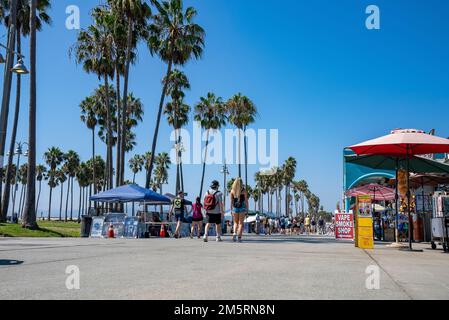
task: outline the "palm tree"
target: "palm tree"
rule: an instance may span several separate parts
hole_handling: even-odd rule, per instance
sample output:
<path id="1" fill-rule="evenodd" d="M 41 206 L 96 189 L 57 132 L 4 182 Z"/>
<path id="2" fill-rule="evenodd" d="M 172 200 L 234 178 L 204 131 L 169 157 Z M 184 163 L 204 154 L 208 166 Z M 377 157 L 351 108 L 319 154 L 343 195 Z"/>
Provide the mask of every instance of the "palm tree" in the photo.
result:
<path id="1" fill-rule="evenodd" d="M 92 131 L 92 159 L 95 159 L 95 129 L 98 123 L 99 112 L 98 108 L 98 104 L 97 100 L 95 96 L 89 96 L 82 101 L 80 105 L 81 111 L 81 120 L 86 124 L 87 128 Z M 94 160 L 92 164 L 93 176 L 93 180 L 92 182 L 94 186 L 94 193 L 97 193 L 96 186 L 96 174 Z"/>
<path id="2" fill-rule="evenodd" d="M 16 59 L 21 60 L 20 54 L 22 53 L 21 42 L 22 36 L 27 37 L 30 33 L 30 4 L 28 0 L 18 0 L 17 5 L 17 19 L 16 24 L 17 50 L 18 54 Z M 21 75 L 16 73 L 16 94 L 15 109 L 10 144 L 8 160 L 8 169 L 12 163 L 14 154 L 14 149 L 16 142 L 16 138 L 20 109 L 21 87 Z M 51 17 L 45 12 L 50 9 L 50 5 L 49 0 L 39 0 L 37 3 L 37 8 L 38 14 L 36 18 L 36 30 L 41 31 L 43 23 L 51 24 Z M 11 183 L 6 182 L 2 203 L 4 204 L 2 210 L 5 218 L 8 210 Z M 9 10 L 9 1 L 4 1 L 0 5 L 2 9 L 1 11 Z M 9 12 L 3 12 L 7 14 L 2 17 L 4 19 L 6 27 L 8 25 L 10 18 Z M 7 169 L 6 173 L 7 175 L 11 174 Z M 9 181 L 10 179 L 5 180 Z"/>
<path id="3" fill-rule="evenodd" d="M 113 184 L 112 133 L 112 117 L 110 102 L 109 79 L 114 77 L 114 67 L 113 62 L 114 58 L 113 45 L 114 41 L 112 31 L 111 33 L 112 17 L 109 15 L 104 15 L 94 11 L 92 15 L 94 20 L 94 25 L 89 26 L 86 30 L 81 30 L 78 35 L 77 43 L 72 47 L 70 53 L 75 52 L 76 63 L 83 63 L 83 69 L 88 73 L 93 73 L 97 75 L 99 79 L 103 79 L 105 92 L 107 138 L 107 175 L 106 184 L 107 188 L 111 188 Z"/>
<path id="4" fill-rule="evenodd" d="M 171 102 L 167 103 L 164 112 L 167 116 L 167 122 L 175 129 L 175 138 L 177 150 L 176 155 L 177 174 L 176 177 L 176 195 L 183 187 L 181 172 L 181 159 L 182 155 L 181 144 L 181 137 L 179 133 L 179 130 L 188 123 L 188 116 L 190 112 L 190 106 L 189 106 L 183 102 L 185 95 L 183 90 L 190 89 L 190 84 L 186 76 L 182 71 L 175 69 L 170 74 L 168 77 L 164 78 L 163 82 L 167 82 L 167 95 L 171 96 Z"/>
<path id="5" fill-rule="evenodd" d="M 49 168 L 45 179 L 49 181 L 48 183 L 50 188 L 49 202 L 48 219 L 49 221 L 51 217 L 51 209 L 52 191 L 58 184 L 58 180 L 57 169 L 60 164 L 64 161 L 64 154 L 58 147 L 53 147 L 49 149 L 44 153 L 44 158 L 47 165 Z"/>
<path id="6" fill-rule="evenodd" d="M 76 179 L 77 179 L 80 191 L 79 194 L 79 206 L 78 217 L 77 221 L 80 222 L 81 219 L 81 215 L 84 214 L 84 209 L 85 188 L 91 185 L 92 170 L 92 166 L 84 162 L 81 162 L 78 169 L 76 173 Z"/>
<path id="7" fill-rule="evenodd" d="M 168 154 L 169 153 L 162 152 L 164 153 L 159 153 L 155 158 L 155 162 L 156 166 L 155 168 L 154 183 L 158 186 L 159 190 L 159 193 L 162 194 L 163 192 L 163 184 L 166 184 L 168 180 L 168 170 L 171 164 L 171 160 Z M 162 215 L 163 209 L 162 204 L 160 207 L 160 212 Z"/>
<path id="8" fill-rule="evenodd" d="M 25 198 L 26 194 L 28 165 L 27 163 L 26 163 L 21 166 L 20 167 L 18 173 L 18 181 L 22 184 L 19 201 L 19 208 L 18 213 L 19 211 L 20 218 L 22 218 L 24 207 Z"/>
<path id="9" fill-rule="evenodd" d="M 39 183 L 39 189 L 36 204 L 36 217 L 37 215 L 38 209 L 41 192 L 42 185 L 42 181 L 47 171 L 46 167 L 43 165 L 39 165 L 37 166 L 36 167 L 36 179 Z"/>
<path id="10" fill-rule="evenodd" d="M 124 82 L 123 97 L 128 97 L 128 88 L 130 64 L 134 62 L 136 54 L 135 52 L 138 41 L 146 36 L 148 20 L 151 16 L 151 9 L 146 3 L 139 0 L 109 0 L 114 16 L 115 16 L 117 25 L 121 25 L 117 22 L 122 22 L 124 27 L 127 23 L 127 31 L 125 32 L 119 28 L 116 39 L 117 39 L 116 45 L 121 53 L 119 56 L 123 57 L 124 64 L 123 76 L 124 74 Z M 117 165 L 118 169 L 119 184 L 123 184 L 124 180 L 124 164 L 125 158 L 127 130 L 126 121 L 127 123 L 127 113 L 122 111 L 128 109 L 128 100 L 123 98 L 123 108 L 121 108 L 120 97 L 120 89 L 119 82 L 117 83 L 118 101 L 118 116 L 119 120 L 117 124 L 118 134 L 118 145 L 117 154 L 119 154 Z M 120 75 L 117 71 L 121 66 L 116 66 L 116 78 L 119 81 Z"/>
<path id="11" fill-rule="evenodd" d="M 197 59 L 201 57 L 203 50 L 205 33 L 202 27 L 192 22 L 197 13 L 193 7 L 189 7 L 183 12 L 183 0 L 170 0 L 160 2 L 156 0 L 150 0 L 159 12 L 153 18 L 153 22 L 149 27 L 148 45 L 151 55 L 157 54 L 167 65 L 166 77 L 170 76 L 173 65 L 183 65 L 193 57 Z M 168 83 L 164 82 L 159 105 L 151 152 L 155 155 L 160 122 L 164 104 Z M 146 182 L 146 188 L 150 187 L 152 168 L 153 170 L 154 159 L 151 159 Z"/>
<path id="12" fill-rule="evenodd" d="M 203 189 L 205 173 L 205 169 L 207 160 L 207 152 L 209 141 L 209 135 L 211 130 L 220 130 L 226 123 L 226 109 L 221 97 L 216 97 L 214 93 L 209 92 L 206 97 L 201 97 L 199 103 L 195 107 L 195 111 L 194 120 L 200 122 L 201 127 L 207 130 L 206 137 L 206 142 L 202 173 L 199 196 L 203 195 Z"/>
<path id="13" fill-rule="evenodd" d="M 254 104 L 247 96 L 243 96 L 240 92 L 229 99 L 227 103 L 226 103 L 229 121 L 231 123 L 238 129 L 238 163 L 239 177 L 242 178 L 241 165 L 241 132 L 245 133 L 247 125 L 254 122 L 254 118 L 257 113 L 257 110 Z M 245 137 L 245 171 L 246 169 L 246 141 Z M 247 184 L 247 174 L 245 177 L 245 184 Z"/>
<path id="14" fill-rule="evenodd" d="M 291 157 L 289 157 L 285 162 L 282 167 L 282 182 L 285 187 L 285 215 L 289 216 L 290 212 L 289 207 L 290 200 L 289 198 L 290 186 L 292 183 L 296 173 L 297 162 L 295 158 Z"/>
<path id="15" fill-rule="evenodd" d="M 136 184 L 135 183 L 136 174 L 142 171 L 145 163 L 144 157 L 140 155 L 135 155 L 134 157 L 129 160 L 129 167 L 133 173 L 133 177 L 132 184 Z"/>
<path id="16" fill-rule="evenodd" d="M 71 200 L 70 221 L 74 220 L 73 219 L 73 181 L 76 175 L 76 173 L 80 164 L 80 158 L 78 154 L 73 150 L 69 150 L 65 156 L 65 161 L 64 168 L 68 178 L 68 185 L 66 202 L 65 215 L 65 221 L 67 221 L 69 192 L 71 196 Z"/>
<path id="17" fill-rule="evenodd" d="M 143 155 L 144 161 L 144 167 L 146 174 L 146 176 L 148 176 L 152 159 L 152 154 L 151 152 L 147 152 Z"/>
<path id="18" fill-rule="evenodd" d="M 305 196 L 308 191 L 308 185 L 306 181 L 304 180 L 299 180 L 301 181 L 297 181 L 293 182 L 293 186 L 295 191 L 298 192 L 298 198 L 299 196 L 298 202 L 301 202 L 301 213 L 304 217 L 305 213 L 304 208 L 304 200 Z"/>
<path id="19" fill-rule="evenodd" d="M 56 176 L 56 178 L 59 185 L 60 183 L 60 206 L 59 217 L 59 221 L 62 221 L 63 200 L 63 196 L 64 184 L 67 179 L 66 173 L 63 167 L 61 169 L 57 171 Z"/>

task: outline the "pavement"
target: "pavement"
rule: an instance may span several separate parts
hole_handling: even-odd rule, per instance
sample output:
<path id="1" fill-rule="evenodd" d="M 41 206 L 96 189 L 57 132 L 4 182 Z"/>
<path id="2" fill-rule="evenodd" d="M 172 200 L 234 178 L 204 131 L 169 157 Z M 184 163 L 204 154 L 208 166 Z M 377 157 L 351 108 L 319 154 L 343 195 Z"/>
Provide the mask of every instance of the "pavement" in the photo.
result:
<path id="1" fill-rule="evenodd" d="M 340 241 L 324 236 L 275 236 L 248 236 L 243 243 L 232 243 L 229 237 L 219 244 L 211 237 L 208 243 L 195 239 L 56 239 L 0 238 L 0 300 L 19 299 L 198 299 L 236 300 L 247 299 L 255 300 L 274 299 L 300 300 L 309 299 L 360 299 L 364 300 L 419 299 L 449 299 L 449 255 L 440 250 L 431 250 L 429 244 L 414 244 L 421 252 L 403 251 L 378 243 L 372 251 L 355 248 L 352 242 Z M 73 288 L 76 267 L 79 271 L 79 289 L 68 289 L 67 284 Z M 66 268 L 75 265 L 75 269 Z"/>

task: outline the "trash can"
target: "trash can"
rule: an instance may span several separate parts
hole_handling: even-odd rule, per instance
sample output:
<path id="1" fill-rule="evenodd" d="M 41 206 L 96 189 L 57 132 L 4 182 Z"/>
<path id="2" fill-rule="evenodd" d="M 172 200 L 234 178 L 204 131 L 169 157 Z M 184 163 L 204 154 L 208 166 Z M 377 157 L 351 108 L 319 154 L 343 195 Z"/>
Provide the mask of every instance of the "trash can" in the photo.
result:
<path id="1" fill-rule="evenodd" d="M 82 216 L 81 223 L 81 237 L 86 238 L 87 238 L 90 236 L 90 232 L 92 224 L 92 217 L 90 216 Z"/>

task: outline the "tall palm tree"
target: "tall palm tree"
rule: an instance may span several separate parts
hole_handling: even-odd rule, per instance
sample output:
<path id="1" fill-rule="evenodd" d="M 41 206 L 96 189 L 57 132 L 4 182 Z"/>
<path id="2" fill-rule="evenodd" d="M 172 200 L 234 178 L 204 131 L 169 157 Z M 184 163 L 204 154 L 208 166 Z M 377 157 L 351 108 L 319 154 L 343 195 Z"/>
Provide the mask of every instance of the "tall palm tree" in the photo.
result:
<path id="1" fill-rule="evenodd" d="M 29 0 L 17 0 L 17 19 L 16 24 L 17 50 L 18 54 L 16 59 L 20 60 L 20 54 L 22 53 L 21 42 L 21 38 L 30 35 L 30 4 Z M 14 150 L 16 142 L 16 137 L 18 125 L 18 120 L 20 111 L 21 91 L 21 74 L 16 74 L 16 98 L 12 132 L 11 132 L 9 153 L 8 160 L 8 166 L 13 163 Z M 37 6 L 36 27 L 37 31 L 41 31 L 43 23 L 47 24 L 51 24 L 51 19 L 46 11 L 50 9 L 50 5 L 49 0 L 37 0 Z M 2 210 L 3 215 L 6 216 L 8 209 L 11 183 L 10 185 L 7 178 L 4 191 L 2 203 L 4 204 Z M 9 1 L 4 1 L 0 5 L 1 8 L 7 11 L 0 10 L 7 14 L 3 16 L 6 27 L 8 24 L 10 19 L 9 10 Z M 10 174 L 7 169 L 6 174 Z"/>
<path id="2" fill-rule="evenodd" d="M 28 148 L 29 146 L 28 155 L 28 169 L 27 182 L 28 186 L 27 189 L 26 204 L 22 226 L 26 228 L 34 229 L 38 228 L 36 220 L 36 210 L 35 206 L 36 202 L 36 183 L 35 179 L 36 173 L 36 126 L 37 102 L 36 81 L 37 77 L 36 68 L 36 39 L 37 21 L 36 17 L 37 5 L 37 0 L 30 0 L 31 4 L 30 9 L 30 84 L 30 99 L 29 113 Z"/>
<path id="3" fill-rule="evenodd" d="M 305 209 L 304 211 L 305 206 L 304 199 L 305 201 L 305 196 L 308 192 L 308 188 L 309 188 L 307 183 L 305 180 L 301 180 L 295 183 L 295 188 L 298 190 L 300 198 L 301 204 L 301 213 L 304 217 L 305 213 Z"/>
<path id="4" fill-rule="evenodd" d="M 51 216 L 51 207 L 52 193 L 53 189 L 58 185 L 58 180 L 57 169 L 60 164 L 64 161 L 64 154 L 59 148 L 55 147 L 51 147 L 51 148 L 47 150 L 44 154 L 45 163 L 46 163 L 49 169 L 46 176 L 46 181 L 47 179 L 50 189 L 49 201 L 48 220 L 50 220 Z"/>
<path id="5" fill-rule="evenodd" d="M 296 173 L 297 162 L 295 158 L 291 157 L 289 157 L 285 162 L 282 167 L 282 182 L 285 187 L 285 215 L 289 215 L 290 214 L 289 205 L 290 201 L 289 197 L 290 187 L 292 183 Z"/>
<path id="6" fill-rule="evenodd" d="M 190 106 L 184 103 L 183 98 L 184 100 L 185 95 L 183 91 L 190 88 L 190 84 L 186 75 L 181 71 L 176 69 L 171 72 L 169 76 L 164 78 L 162 82 L 167 82 L 167 95 L 171 97 L 171 101 L 167 103 L 164 112 L 166 114 L 168 123 L 175 129 L 175 138 L 177 150 L 176 155 L 177 174 L 176 175 L 176 195 L 183 187 L 183 180 L 181 168 L 182 166 L 181 160 L 182 156 L 181 141 L 181 135 L 179 134 L 179 130 L 188 123 L 190 110 Z"/>
<path id="7" fill-rule="evenodd" d="M 93 73 L 97 75 L 99 79 L 103 79 L 105 91 L 106 116 L 107 138 L 107 178 L 106 182 L 107 188 L 112 188 L 113 182 L 112 135 L 112 115 L 110 103 L 109 80 L 114 77 L 114 68 L 113 35 L 110 28 L 113 24 L 113 16 L 98 14 L 94 11 L 92 15 L 94 21 L 94 25 L 90 25 L 86 30 L 81 30 L 78 35 L 77 42 L 71 49 L 70 53 L 74 52 L 75 56 L 76 62 L 83 65 L 83 69 L 88 73 Z"/>
<path id="8" fill-rule="evenodd" d="M 46 167 L 43 165 L 37 165 L 36 168 L 36 179 L 39 184 L 38 197 L 37 195 L 36 206 L 36 217 L 37 215 L 38 209 L 42 186 L 42 181 L 44 178 L 47 171 Z"/>
<path id="9" fill-rule="evenodd" d="M 12 78 L 13 56 L 10 52 L 8 52 L 4 72 L 5 70 L 3 85 L 3 92 L 0 115 L 0 129 L 1 133 L 0 138 L 0 155 L 3 159 L 4 155 L 8 122 L 9 106 L 10 102 Z M 15 49 L 15 26 L 17 23 L 17 4 L 18 0 L 11 0 L 9 2 L 11 9 L 11 18 L 7 27 L 8 31 L 8 48 Z M 8 2 L 2 1 L 1 16 L 5 16 Z M 0 208 L 0 222 L 5 222 L 7 217 L 2 215 Z M 3 184 L 0 184 L 0 200 L 2 192 Z M 5 174 L 3 169 L 0 174 Z M 6 182 L 10 181 L 7 177 Z M 1 180 L 3 181 L 3 176 Z"/>
<path id="10" fill-rule="evenodd" d="M 156 7 L 158 13 L 153 16 L 153 23 L 149 26 L 148 45 L 151 55 L 157 54 L 167 65 L 166 77 L 170 76 L 173 65 L 183 65 L 193 57 L 197 59 L 201 57 L 203 50 L 205 33 L 202 27 L 192 21 L 197 14 L 196 10 L 192 7 L 188 7 L 184 12 L 182 0 L 173 0 L 163 1 L 151 0 L 152 4 Z M 151 152 L 155 155 L 160 122 L 164 104 L 166 93 L 168 86 L 168 82 L 164 82 L 159 105 Z M 146 188 L 150 187 L 152 168 L 153 170 L 154 159 L 151 159 L 146 182 Z"/>
<path id="11" fill-rule="evenodd" d="M 201 127 L 207 131 L 206 136 L 206 142 L 204 158 L 202 172 L 202 176 L 200 186 L 200 191 L 199 196 L 202 196 L 207 158 L 207 149 L 208 149 L 210 130 L 220 130 L 226 123 L 226 108 L 221 97 L 216 97 L 214 93 L 209 92 L 206 97 L 201 97 L 199 103 L 195 107 L 194 114 L 194 120 L 200 122 Z"/>
<path id="12" fill-rule="evenodd" d="M 85 123 L 88 129 L 92 130 L 92 159 L 95 159 L 95 129 L 98 123 L 99 111 L 98 109 L 99 105 L 97 100 L 95 96 L 89 96 L 82 101 L 80 105 L 81 113 L 81 121 Z M 92 182 L 94 187 L 94 193 L 97 193 L 96 186 L 96 179 L 95 160 L 92 164 L 93 178 Z"/>
<path id="13" fill-rule="evenodd" d="M 254 104 L 247 96 L 243 96 L 240 92 L 229 99 L 227 103 L 226 103 L 229 121 L 231 123 L 238 129 L 238 167 L 239 177 L 242 178 L 241 165 L 241 132 L 245 133 L 246 127 L 249 124 L 254 122 L 254 118 L 257 113 L 257 110 Z M 246 137 L 245 140 L 245 160 L 246 158 Z M 244 180 L 247 181 L 247 175 Z M 245 162 L 246 165 L 246 159 Z"/>
<path id="14" fill-rule="evenodd" d="M 65 181 L 67 181 L 66 170 L 63 169 L 65 168 L 62 168 L 57 171 L 57 180 L 59 185 L 60 183 L 60 204 L 59 217 L 59 221 L 62 221 L 63 201 L 63 197 L 64 185 Z"/>
<path id="15" fill-rule="evenodd" d="M 71 208 L 70 213 L 70 221 L 74 220 L 73 219 L 73 183 L 80 164 L 80 158 L 78 154 L 73 150 L 69 150 L 65 156 L 65 161 L 64 168 L 67 175 L 68 181 L 68 185 L 66 202 L 65 215 L 65 221 L 67 221 L 68 207 L 69 193 L 70 195 Z"/>
<path id="16" fill-rule="evenodd" d="M 123 107 L 120 108 L 121 104 L 119 100 L 118 105 L 118 117 L 120 120 L 118 123 L 118 149 L 117 153 L 119 154 L 117 167 L 118 167 L 119 184 L 123 184 L 124 180 L 125 156 L 126 147 L 127 128 L 126 124 L 127 120 L 127 113 L 120 110 L 127 110 L 128 101 L 126 98 L 128 95 L 128 89 L 130 65 L 135 61 L 137 43 L 141 39 L 146 37 L 148 21 L 151 16 L 151 9 L 144 1 L 138 0 L 109 0 L 113 13 L 116 18 L 116 22 L 121 22 L 128 27 L 125 33 L 119 31 L 118 38 L 118 47 L 122 49 L 122 53 L 124 64 L 123 77 L 124 75 L 123 103 Z M 116 92 L 120 93 L 120 87 L 118 83 Z M 120 73 L 117 73 L 117 80 L 120 76 Z M 120 68 L 117 65 L 116 69 Z"/>
<path id="17" fill-rule="evenodd" d="M 78 217 L 77 221 L 79 222 L 81 218 L 81 215 L 84 214 L 84 200 L 85 188 L 91 185 L 92 167 L 87 164 L 88 163 L 82 162 L 81 162 L 78 169 L 76 173 L 76 177 L 80 191 L 79 194 L 79 206 Z"/>

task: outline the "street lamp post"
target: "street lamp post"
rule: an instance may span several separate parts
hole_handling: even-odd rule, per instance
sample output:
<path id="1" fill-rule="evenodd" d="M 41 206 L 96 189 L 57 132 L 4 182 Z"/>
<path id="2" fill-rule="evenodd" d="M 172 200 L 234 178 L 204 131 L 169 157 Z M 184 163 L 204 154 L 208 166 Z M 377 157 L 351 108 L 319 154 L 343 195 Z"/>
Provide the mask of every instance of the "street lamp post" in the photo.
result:
<path id="1" fill-rule="evenodd" d="M 20 159 L 21 155 L 27 156 L 28 155 L 28 151 L 23 152 L 23 148 L 25 145 L 28 146 L 28 142 L 18 142 L 15 150 L 14 155 L 18 155 L 17 156 L 16 174 L 14 183 L 13 200 L 12 213 L 12 217 L 14 217 L 15 206 L 17 189 L 18 189 L 18 176 L 20 163 Z M 9 156 L 9 151 L 8 154 Z"/>
<path id="2" fill-rule="evenodd" d="M 221 170 L 220 171 L 223 175 L 224 176 L 223 187 L 224 192 L 223 193 L 223 203 L 224 211 L 226 211 L 226 207 L 227 189 L 227 175 L 229 174 L 228 167 L 226 164 L 226 160 Z M 223 234 L 226 232 L 225 223 L 226 222 L 222 221 L 222 228 Z"/>

